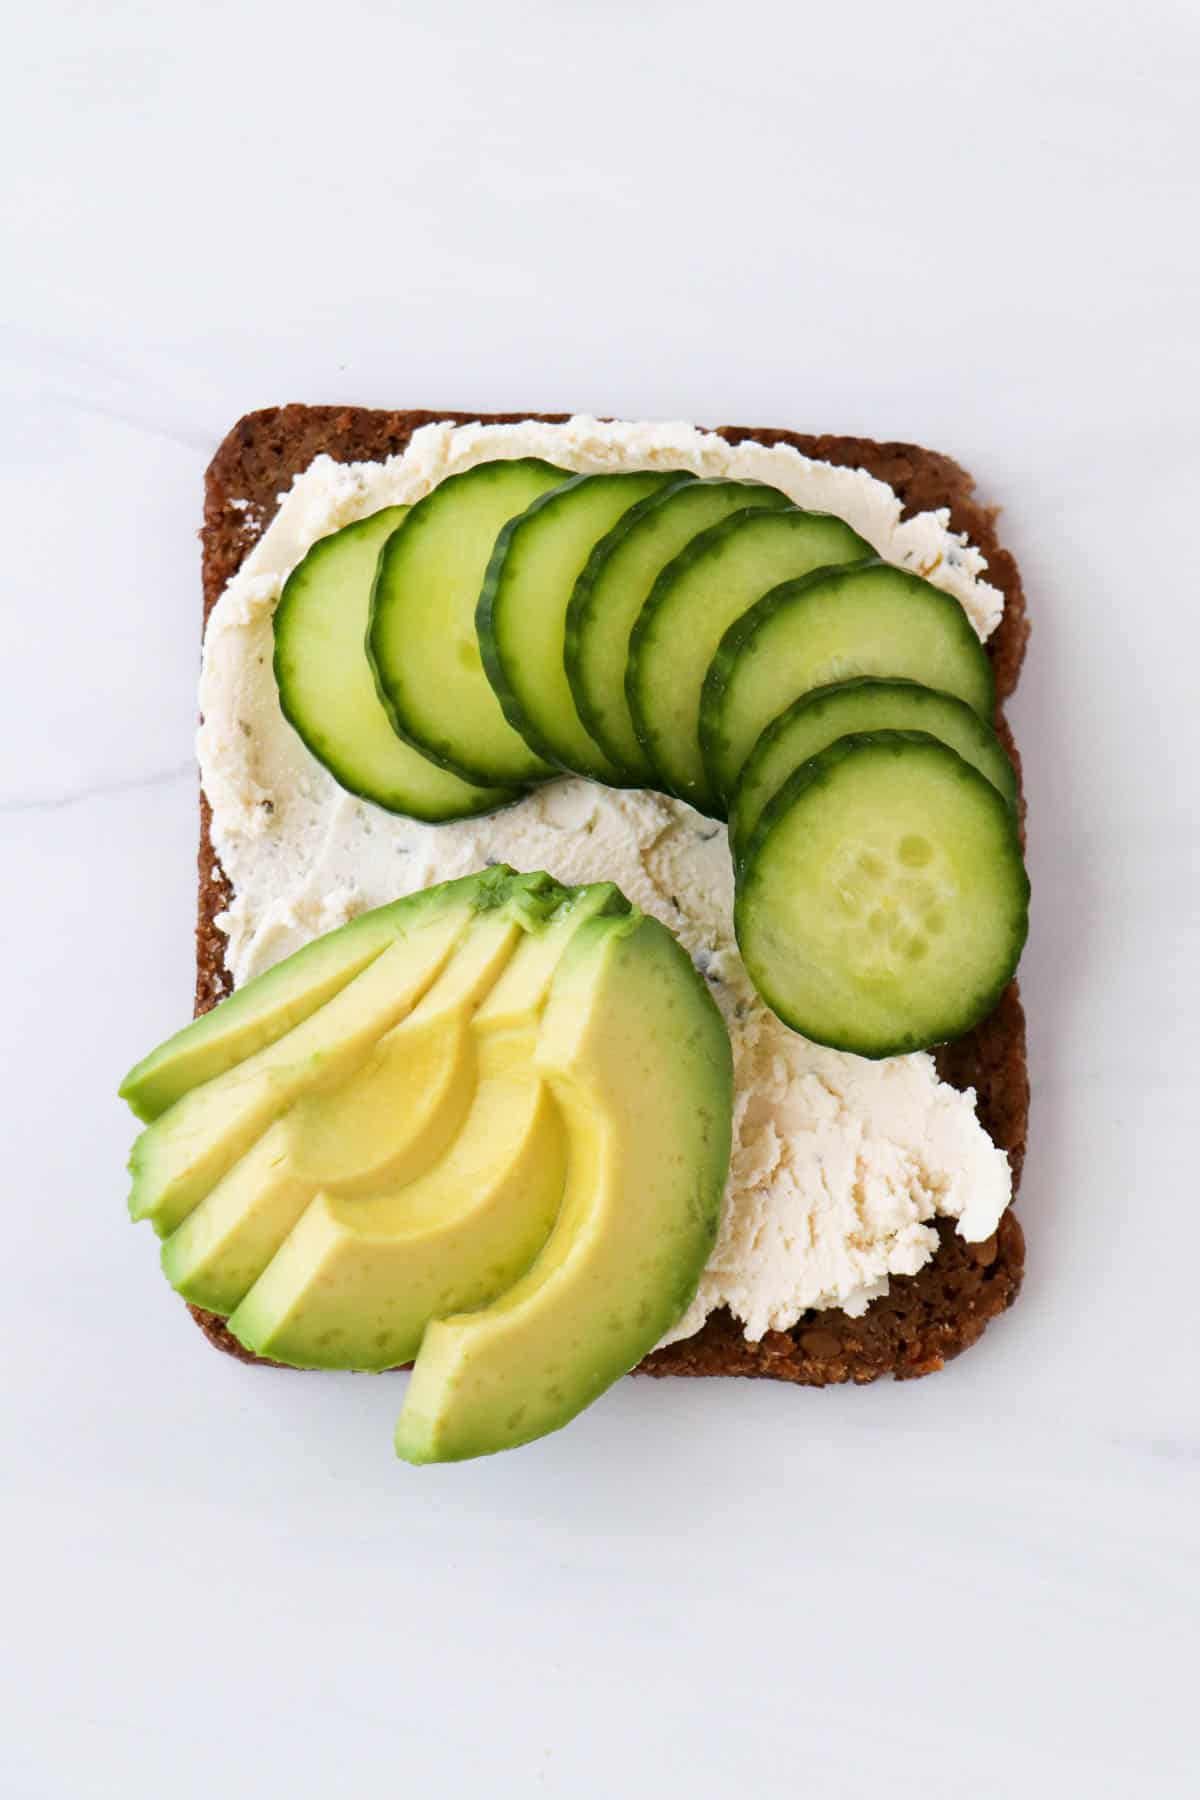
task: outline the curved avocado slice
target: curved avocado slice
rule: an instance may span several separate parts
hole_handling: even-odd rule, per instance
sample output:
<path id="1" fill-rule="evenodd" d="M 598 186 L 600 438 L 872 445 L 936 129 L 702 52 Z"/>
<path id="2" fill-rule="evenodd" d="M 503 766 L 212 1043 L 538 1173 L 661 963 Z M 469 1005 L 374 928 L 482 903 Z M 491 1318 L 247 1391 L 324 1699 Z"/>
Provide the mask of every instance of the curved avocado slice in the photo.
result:
<path id="1" fill-rule="evenodd" d="M 287 1121 L 277 1119 L 166 1238 L 161 1248 L 161 1267 L 169 1282 L 187 1301 L 224 1316 L 231 1312 L 261 1273 L 313 1198 L 311 1183 L 295 1171 L 288 1159 Z"/>
<path id="2" fill-rule="evenodd" d="M 363 1193 L 413 1180 L 440 1156 L 463 1122 L 477 1079 L 469 1028 L 475 1004 L 493 987 L 522 934 L 519 920 L 508 907 L 474 916 L 428 990 L 403 1020 L 379 1037 L 342 1083 L 304 1090 L 178 1226 L 163 1247 L 163 1268 L 169 1279 L 190 1301 L 226 1314 L 236 1307 L 318 1192 Z M 428 960 L 410 971 L 412 980 L 422 980 Z M 428 950 L 419 938 L 414 949 Z"/>
<path id="3" fill-rule="evenodd" d="M 463 1132 L 436 1167 L 404 1188 L 351 1203 L 325 1192 L 316 1197 L 227 1323 L 241 1344 L 273 1360 L 303 1367 L 383 1369 L 412 1361 L 431 1317 L 485 1304 L 511 1286 L 538 1253 L 553 1224 L 564 1194 L 565 1148 L 561 1119 L 545 1085 L 528 1077 L 482 1075 Z"/>
<path id="4" fill-rule="evenodd" d="M 517 883 L 531 892 L 548 877 L 517 877 L 508 865 L 497 864 L 487 870 L 418 892 L 364 914 L 295 952 L 168 1038 L 128 1072 L 117 1091 L 143 1123 L 153 1121 L 193 1089 L 215 1079 L 276 1042 L 329 1002 L 401 935 L 463 903 L 474 909 L 495 904 L 497 893 L 507 894 Z"/>
<path id="5" fill-rule="evenodd" d="M 690 1302 L 714 1241 L 730 1151 L 733 1086 L 730 1045 L 721 1019 L 704 983 L 670 933 L 656 921 L 635 914 L 589 921 L 573 938 L 556 971 L 534 1061 L 558 1102 L 567 1130 L 567 1175 L 563 1206 L 545 1248 L 524 1276 L 492 1306 L 432 1322 L 424 1336 L 395 1436 L 399 1455 L 412 1463 L 458 1460 L 514 1447 L 563 1426 L 651 1350 Z"/>
<path id="6" fill-rule="evenodd" d="M 216 1078 L 278 1040 L 331 1000 L 392 943 L 402 928 L 402 919 L 424 895 L 370 913 L 310 944 L 229 997 L 165 1041 L 127 1073 L 118 1092 L 140 1120 L 150 1123 L 193 1088 Z"/>
<path id="7" fill-rule="evenodd" d="M 190 1087 L 138 1136 L 129 1161 L 133 1182 L 128 1209 L 134 1219 L 150 1218 L 161 1236 L 173 1231 L 269 1126 L 305 1091 L 335 1087 L 369 1058 L 380 1036 L 406 1016 L 440 972 L 476 915 L 509 905 L 518 915 L 544 916 L 561 898 L 562 890 L 545 875 L 519 876 L 502 864 L 476 875 L 447 883 L 371 913 L 291 957 L 241 991 L 242 1006 L 221 1036 L 208 1028 L 234 1001 L 195 1022 L 137 1067 L 144 1070 L 172 1049 L 175 1074 L 196 1073 L 210 1053 L 218 1057 L 220 1071 Z M 361 946 L 347 959 L 337 951 L 338 939 Z M 274 1031 L 289 1008 L 298 1021 L 285 1030 Z M 362 966 L 346 968 L 368 946 Z M 333 986 L 333 970 L 348 977 Z M 269 1029 L 275 1033 L 265 1046 L 261 1034 Z"/>
<path id="8" fill-rule="evenodd" d="M 249 1149 L 265 1130 L 307 1090 L 335 1087 L 367 1062 L 383 1034 L 405 1017 L 448 960 L 474 915 L 466 898 L 395 941 L 334 998 L 273 1045 L 189 1093 L 140 1134 L 131 1156 L 130 1216 L 150 1219 L 161 1236 L 173 1230 Z"/>
<path id="9" fill-rule="evenodd" d="M 132 1211 L 164 1234 L 163 1267 L 185 1296 L 229 1315 L 231 1328 L 246 1346 L 303 1366 L 381 1368 L 417 1356 L 396 1445 L 413 1462 L 469 1457 L 515 1445 L 563 1425 L 652 1347 L 689 1302 L 714 1240 L 730 1145 L 732 1078 L 729 1039 L 705 985 L 667 929 L 635 912 L 611 885 L 566 890 L 548 876 L 494 869 L 375 915 L 383 946 L 333 994 L 312 1004 L 296 957 L 275 985 L 304 1016 L 265 1046 L 257 1035 L 269 1013 L 246 989 L 247 1057 L 184 1094 L 143 1132 L 134 1150 Z M 332 970 L 349 966 L 333 953 L 308 962 L 323 995 Z M 181 1033 L 176 1071 L 201 1065 Z"/>
<path id="10" fill-rule="evenodd" d="M 600 884 L 569 896 L 547 923 L 523 937 L 500 977 L 464 1027 L 472 1099 L 461 1130 L 438 1160 L 415 1180 L 363 1189 L 359 1182 L 330 1176 L 228 1321 L 230 1329 L 245 1346 L 279 1361 L 318 1367 L 385 1368 L 412 1359 L 431 1318 L 490 1301 L 517 1280 L 544 1243 L 562 1203 L 566 1156 L 562 1117 L 533 1059 L 538 1025 L 554 973 L 570 939 L 590 917 L 627 906 L 615 888 Z M 468 939 L 428 997 L 395 1036 L 419 1027 L 422 1014 L 455 978 L 471 947 Z M 352 1129 L 359 1077 L 344 1089 L 347 1158 L 363 1155 L 358 1146 L 372 1135 Z M 392 1089 L 392 1111 L 398 1098 L 421 1090 L 404 1079 Z M 330 1133 L 331 1164 L 337 1160 L 337 1139 Z"/>

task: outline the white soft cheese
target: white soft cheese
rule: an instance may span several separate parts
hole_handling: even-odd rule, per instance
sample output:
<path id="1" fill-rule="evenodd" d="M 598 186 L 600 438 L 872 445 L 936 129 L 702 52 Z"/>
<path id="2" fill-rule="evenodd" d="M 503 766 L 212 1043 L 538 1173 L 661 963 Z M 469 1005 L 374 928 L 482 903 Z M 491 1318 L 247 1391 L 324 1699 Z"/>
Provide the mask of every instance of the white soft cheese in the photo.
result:
<path id="1" fill-rule="evenodd" d="M 732 881 L 725 830 L 676 801 L 571 780 L 535 790 L 516 806 L 484 820 L 433 827 L 395 817 L 346 795 L 314 760 L 281 716 L 271 667 L 273 610 L 285 577 L 316 539 L 383 506 L 414 502 L 449 474 L 497 457 L 541 456 L 572 471 L 661 467 L 767 481 L 801 504 L 846 518 L 888 560 L 917 570 L 959 598 L 981 639 L 998 623 L 1003 597 L 981 578 L 985 559 L 951 531 L 944 511 L 902 521 L 895 492 L 867 473 L 812 461 L 785 446 L 737 445 L 684 425 L 623 425 L 580 418 L 563 425 L 426 426 L 401 456 L 379 463 L 340 465 L 323 456 L 296 479 L 274 520 L 216 605 L 206 634 L 198 744 L 213 841 L 236 897 L 219 922 L 229 936 L 227 962 L 238 985 L 362 910 L 494 861 L 547 871 L 568 883 L 609 880 L 675 931 L 704 972 L 730 1029 L 737 1087 L 734 1150 L 719 1240 L 693 1305 L 671 1337 L 690 1335 L 717 1306 L 728 1305 L 751 1338 L 792 1325 L 807 1308 L 840 1307 L 857 1314 L 887 1289 L 889 1275 L 916 1272 L 937 1245 L 931 1219 L 950 1216 L 970 1241 L 989 1237 L 1010 1197 L 1009 1164 L 976 1120 L 973 1098 L 940 1082 L 928 1055 L 874 1063 L 814 1046 L 782 1026 L 757 998 L 738 957 L 732 934 Z"/>

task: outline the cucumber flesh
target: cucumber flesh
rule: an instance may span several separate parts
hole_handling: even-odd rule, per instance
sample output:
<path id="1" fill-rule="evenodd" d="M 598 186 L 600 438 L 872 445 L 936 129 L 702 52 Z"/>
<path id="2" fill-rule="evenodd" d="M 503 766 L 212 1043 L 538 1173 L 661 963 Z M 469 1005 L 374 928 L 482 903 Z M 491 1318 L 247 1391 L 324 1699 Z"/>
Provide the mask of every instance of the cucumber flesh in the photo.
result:
<path id="1" fill-rule="evenodd" d="M 393 506 L 318 540 L 289 576 L 274 616 L 274 669 L 282 712 L 309 750 L 343 788 L 388 810 L 432 823 L 477 816 L 515 801 L 519 789 L 475 785 L 439 766 L 396 734 L 376 687 L 363 647 L 379 550 L 405 518 L 408 508 Z"/>
<path id="2" fill-rule="evenodd" d="M 445 480 L 415 506 L 382 550 L 373 592 L 367 646 L 379 690 L 397 732 L 437 763 L 469 781 L 484 785 L 524 784 L 550 779 L 557 771 L 529 747 L 505 717 L 484 670 L 475 630 L 475 609 L 494 544 L 502 527 L 541 493 L 567 479 L 565 472 L 535 458 L 485 463 Z"/>
<path id="3" fill-rule="evenodd" d="M 764 730 L 741 771 L 730 809 L 730 841 L 736 861 L 749 840 L 765 806 L 796 768 L 845 735 L 880 730 L 918 730 L 937 738 L 978 769 L 997 788 L 1015 814 L 1019 801 L 1014 767 L 996 734 L 964 701 L 905 680 L 881 680 L 866 678 L 820 688 L 800 698 Z"/>
<path id="4" fill-rule="evenodd" d="M 735 622 L 723 638 L 706 677 L 700 707 L 700 737 L 709 782 L 719 795 L 731 798 L 742 768 L 762 733 L 794 700 L 816 688 L 860 676 L 901 677 L 962 699 L 985 721 L 993 715 L 994 685 L 990 663 L 959 601 L 920 577 L 876 560 L 856 568 L 821 570 L 803 580 L 781 584 Z"/>
<path id="5" fill-rule="evenodd" d="M 626 694 L 634 727 L 662 787 L 712 816 L 723 816 L 721 795 L 706 775 L 699 735 L 701 693 L 709 666 L 727 629 L 771 588 L 829 565 L 859 561 L 872 555 L 871 547 L 840 519 L 792 508 L 735 514 L 696 537 L 659 575 L 632 632 L 626 675 Z"/>
<path id="6" fill-rule="evenodd" d="M 485 670 L 509 722 L 538 754 L 566 769 L 614 786 L 626 785 L 626 777 L 586 729 L 577 709 L 564 666 L 566 616 L 574 587 L 595 546 L 632 507 L 678 480 L 674 473 L 649 471 L 579 475 L 538 496 L 523 513 L 506 524 L 499 534 L 479 596 L 475 624 Z"/>
<path id="7" fill-rule="evenodd" d="M 922 733 L 882 732 L 847 736 L 795 771 L 764 811 L 743 860 L 735 906 L 735 929 L 746 969 L 762 997 L 786 1024 L 813 1041 L 873 1058 L 911 1052 L 960 1036 L 991 1011 L 1014 972 L 1027 931 L 1029 889 L 1012 812 L 993 785 L 948 747 Z"/>
<path id="8" fill-rule="evenodd" d="M 576 707 L 586 729 L 631 785 L 652 786 L 657 775 L 636 735 L 625 694 L 625 674 L 632 630 L 659 573 L 697 535 L 736 511 L 782 509 L 790 504 L 780 491 L 748 481 L 697 480 L 686 473 L 627 512 L 595 546 L 570 598 L 565 633 L 565 667 Z"/>

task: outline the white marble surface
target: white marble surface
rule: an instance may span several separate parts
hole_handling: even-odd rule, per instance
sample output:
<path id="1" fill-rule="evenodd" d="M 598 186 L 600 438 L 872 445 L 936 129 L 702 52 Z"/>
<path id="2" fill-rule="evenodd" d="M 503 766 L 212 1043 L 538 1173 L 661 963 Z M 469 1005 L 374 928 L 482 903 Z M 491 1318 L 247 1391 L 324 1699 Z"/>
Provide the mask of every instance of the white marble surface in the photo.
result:
<path id="1" fill-rule="evenodd" d="M 651 1795 L 1180 1796 L 1197 1792 L 1194 1709 L 1200 1540 L 1195 1022 L 1199 1008 L 1196 673 L 1198 28 L 1186 2 L 831 7 L 601 4 L 148 7 L 51 3 L 24 13 L 6 45 L 2 656 L 6 1375 L 0 1387 L 4 1679 L 0 1686 L 0 1791 L 11 1800 L 411 1791 Z M 1037 633 L 1013 715 L 1027 760 L 1036 918 L 1025 965 L 1036 1111 L 1021 1211 L 1030 1246 L 1025 1297 L 968 1358 L 925 1383 L 813 1395 L 764 1384 L 623 1384 L 572 1430 L 513 1457 L 414 1474 L 390 1458 L 395 1382 L 249 1372 L 207 1351 L 158 1274 L 150 1235 L 123 1222 L 129 1122 L 113 1093 L 125 1065 L 187 1014 L 190 992 L 200 476 L 216 441 L 242 410 L 286 399 L 565 408 L 860 430 L 942 445 L 974 468 L 1024 566 Z"/>

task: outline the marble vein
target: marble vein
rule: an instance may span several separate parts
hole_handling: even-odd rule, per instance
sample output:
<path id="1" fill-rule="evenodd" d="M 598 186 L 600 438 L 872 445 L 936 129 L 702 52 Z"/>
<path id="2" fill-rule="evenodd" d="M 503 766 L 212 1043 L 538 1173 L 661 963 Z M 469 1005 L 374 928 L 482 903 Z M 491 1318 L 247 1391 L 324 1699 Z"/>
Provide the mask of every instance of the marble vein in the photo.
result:
<path id="1" fill-rule="evenodd" d="M 20 796 L 0 799 L 0 817 L 47 812 L 85 805 L 93 801 L 162 788 L 182 781 L 185 777 L 196 778 L 195 761 L 190 761 L 146 775 L 97 784 L 81 789 L 43 796 Z"/>
<path id="2" fill-rule="evenodd" d="M 60 391 L 52 391 L 48 397 L 60 404 L 78 412 L 108 420 L 155 437 L 162 438 L 190 450 L 203 451 L 207 458 L 212 452 L 212 434 L 198 430 L 194 432 L 170 428 L 138 414 Z"/>

